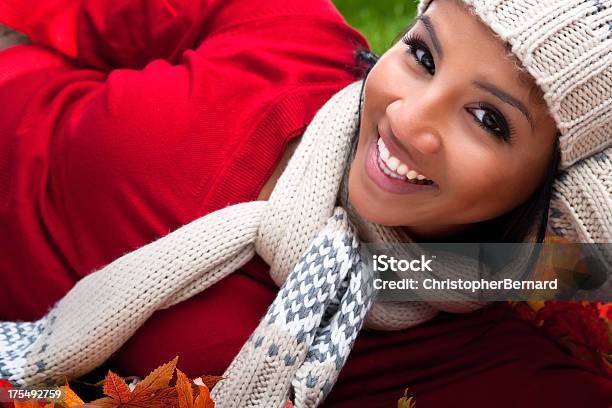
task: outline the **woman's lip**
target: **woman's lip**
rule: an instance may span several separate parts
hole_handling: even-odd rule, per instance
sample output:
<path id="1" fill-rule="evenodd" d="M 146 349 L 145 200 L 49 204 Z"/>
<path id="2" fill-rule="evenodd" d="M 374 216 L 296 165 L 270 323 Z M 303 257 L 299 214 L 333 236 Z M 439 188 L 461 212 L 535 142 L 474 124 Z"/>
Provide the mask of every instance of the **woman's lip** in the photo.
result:
<path id="1" fill-rule="evenodd" d="M 398 194 L 403 194 L 428 191 L 434 191 L 438 190 L 438 186 L 436 184 L 428 185 L 422 185 L 410 183 L 402 180 L 392 178 L 384 174 L 378 164 L 378 148 L 375 140 L 372 140 L 367 150 L 363 168 L 368 178 L 381 189 L 388 192 Z"/>
<path id="2" fill-rule="evenodd" d="M 420 174 L 424 176 L 428 179 L 435 182 L 435 180 L 429 178 L 429 177 L 426 173 L 422 173 L 421 171 L 413 162 L 407 155 L 407 154 L 400 149 L 395 142 L 393 137 L 386 134 L 379 123 L 376 136 L 381 138 L 389 151 L 391 155 L 395 157 L 408 166 L 409 170 L 413 170 Z"/>

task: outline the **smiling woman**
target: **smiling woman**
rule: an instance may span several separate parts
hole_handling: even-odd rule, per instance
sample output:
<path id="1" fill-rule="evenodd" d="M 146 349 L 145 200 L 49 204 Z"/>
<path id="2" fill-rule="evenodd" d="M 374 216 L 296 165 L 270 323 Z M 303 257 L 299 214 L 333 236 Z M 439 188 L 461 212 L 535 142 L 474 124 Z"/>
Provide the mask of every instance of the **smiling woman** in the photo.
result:
<path id="1" fill-rule="evenodd" d="M 481 242 L 488 240 L 522 242 L 528 230 L 510 234 L 507 227 L 492 227 L 492 219 L 507 213 L 541 192 L 555 154 L 557 133 L 555 123 L 541 97 L 533 98 L 534 80 L 527 80 L 516 59 L 508 56 L 506 44 L 492 34 L 491 29 L 473 15 L 466 6 L 454 1 L 437 1 L 422 15 L 397 44 L 384 54 L 369 73 L 365 87 L 364 104 L 357 151 L 351 171 L 350 188 L 351 199 L 360 214 L 374 222 L 386 225 L 403 225 L 412 237 L 422 241 L 436 239 L 468 241 L 467 230 L 471 229 L 471 236 Z M 427 188 L 410 188 L 411 179 L 418 179 L 431 180 Z M 534 215 L 527 221 L 522 211 L 514 215 L 515 220 L 534 225 Z M 482 227 L 475 224 L 487 220 L 491 236 L 486 236 Z M 382 173 L 393 171 L 391 179 Z M 541 217 L 549 209 L 539 210 Z"/>
<path id="2" fill-rule="evenodd" d="M 541 241 L 547 225 L 553 233 L 582 242 L 612 242 L 611 128 L 612 122 L 611 0 L 422 0 L 417 20 L 380 59 L 373 58 L 363 37 L 349 26 L 327 0 L 177 0 L 172 2 L 141 0 L 48 0 L 43 6 L 25 10 L 22 2 L 0 2 L 0 20 L 29 35 L 33 44 L 0 51 L 0 237 L 0 320 L 0 344 L 0 375 L 23 386 L 75 379 L 101 366 L 122 374 L 142 376 L 179 354 L 181 370 L 190 376 L 225 374 L 212 393 L 219 407 L 279 407 L 290 398 L 296 407 L 393 407 L 407 385 L 421 406 L 519 407 L 611 406 L 612 381 L 590 365 L 572 358 L 501 304 L 486 304 L 470 298 L 451 296 L 435 300 L 376 302 L 372 273 L 363 259 L 362 244 L 434 241 Z M 444 272 L 464 280 L 470 271 L 460 262 L 444 264 Z M 445 279 L 424 267 L 424 278 Z"/>

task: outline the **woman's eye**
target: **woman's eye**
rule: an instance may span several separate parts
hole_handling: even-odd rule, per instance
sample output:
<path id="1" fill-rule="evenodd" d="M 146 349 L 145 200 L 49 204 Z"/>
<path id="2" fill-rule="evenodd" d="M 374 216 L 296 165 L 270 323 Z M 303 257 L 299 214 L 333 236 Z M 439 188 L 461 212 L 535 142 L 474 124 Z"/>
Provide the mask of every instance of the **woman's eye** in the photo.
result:
<path id="1" fill-rule="evenodd" d="M 512 130 L 503 116 L 494 110 L 482 105 L 478 108 L 467 108 L 468 112 L 471 114 L 478 125 L 488 132 L 503 139 L 509 143 L 512 138 Z"/>
<path id="2" fill-rule="evenodd" d="M 418 63 L 419 63 L 425 67 L 432 76 L 435 72 L 435 66 L 432 55 L 428 52 L 418 48 L 415 48 L 412 52 L 416 59 Z"/>
<path id="3" fill-rule="evenodd" d="M 414 36 L 409 37 L 404 37 L 403 41 L 408 47 L 408 52 L 413 56 L 417 63 L 423 67 L 430 75 L 435 75 L 435 65 L 433 57 L 428 48 L 426 44 L 419 38 Z"/>

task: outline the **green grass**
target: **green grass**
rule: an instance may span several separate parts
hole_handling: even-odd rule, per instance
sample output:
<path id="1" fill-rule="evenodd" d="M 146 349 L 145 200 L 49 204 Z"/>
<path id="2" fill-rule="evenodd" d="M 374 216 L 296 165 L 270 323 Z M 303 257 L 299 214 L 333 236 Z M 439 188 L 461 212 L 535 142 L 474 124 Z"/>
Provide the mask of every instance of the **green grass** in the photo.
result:
<path id="1" fill-rule="evenodd" d="M 340 11 L 349 24 L 362 33 L 368 40 L 374 52 L 380 55 L 391 46 L 394 39 L 410 22 L 416 13 L 417 0 L 333 0 L 333 2 Z"/>

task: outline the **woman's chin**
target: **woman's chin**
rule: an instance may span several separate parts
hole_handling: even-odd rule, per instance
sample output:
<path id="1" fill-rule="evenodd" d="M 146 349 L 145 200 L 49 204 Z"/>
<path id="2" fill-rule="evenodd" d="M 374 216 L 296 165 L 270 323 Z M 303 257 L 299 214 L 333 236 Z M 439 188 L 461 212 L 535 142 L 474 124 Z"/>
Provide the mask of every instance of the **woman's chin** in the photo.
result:
<path id="1" fill-rule="evenodd" d="M 405 208 L 399 209 L 393 209 L 381 202 L 373 198 L 373 194 L 364 183 L 364 179 L 360 179 L 358 172 L 351 170 L 349 177 L 348 196 L 352 206 L 360 217 L 369 222 L 389 227 L 403 227 L 409 235 L 414 235 L 414 238 L 422 239 L 424 242 L 441 238 L 453 237 L 455 234 L 463 232 L 468 228 L 468 224 L 456 224 L 442 225 L 438 223 L 431 222 L 425 222 L 425 217 L 428 221 L 432 220 L 430 216 L 426 217 L 423 214 L 417 214 L 415 210 L 408 212 Z M 438 221 L 441 221 L 438 216 Z"/>
<path id="2" fill-rule="evenodd" d="M 367 191 L 362 184 L 362 180 L 358 180 L 358 177 L 351 172 L 349 175 L 349 179 L 348 196 L 352 206 L 360 217 L 369 222 L 391 227 L 403 225 L 398 218 L 383 205 L 372 198 L 372 194 Z"/>

